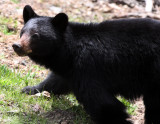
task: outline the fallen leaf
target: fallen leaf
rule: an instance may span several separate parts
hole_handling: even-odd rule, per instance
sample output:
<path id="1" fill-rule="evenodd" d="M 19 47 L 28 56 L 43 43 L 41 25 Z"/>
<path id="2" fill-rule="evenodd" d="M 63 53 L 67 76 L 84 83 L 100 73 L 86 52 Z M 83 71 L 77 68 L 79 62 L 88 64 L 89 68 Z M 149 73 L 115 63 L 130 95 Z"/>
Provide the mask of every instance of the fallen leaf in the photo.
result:
<path id="1" fill-rule="evenodd" d="M 43 93 L 38 93 L 33 96 L 37 96 L 39 97 L 42 96 L 46 96 L 44 97 L 50 98 L 51 97 L 49 92 L 45 91 L 41 92 Z"/>

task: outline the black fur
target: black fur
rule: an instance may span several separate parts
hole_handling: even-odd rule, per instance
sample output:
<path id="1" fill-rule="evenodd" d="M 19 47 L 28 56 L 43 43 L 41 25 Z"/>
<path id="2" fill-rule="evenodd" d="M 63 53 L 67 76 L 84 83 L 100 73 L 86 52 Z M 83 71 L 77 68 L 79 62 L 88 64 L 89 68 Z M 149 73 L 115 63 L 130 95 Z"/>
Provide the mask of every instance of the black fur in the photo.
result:
<path id="1" fill-rule="evenodd" d="M 30 45 L 33 51 L 33 52 L 28 55 L 33 61 L 50 69 L 51 73 L 48 78 L 36 86 L 23 88 L 23 92 L 29 93 L 34 94 L 38 91 L 46 90 L 58 95 L 73 92 L 78 100 L 84 107 L 93 120 L 98 124 L 131 124 L 131 122 L 127 120 L 128 116 L 125 111 L 125 106 L 115 98 L 117 95 L 121 95 L 128 99 L 135 99 L 141 96 L 143 96 L 145 107 L 145 124 L 160 124 L 160 49 L 160 22 L 152 19 L 125 19 L 106 21 L 99 23 L 91 23 L 85 24 L 69 22 L 67 17 L 65 14 L 57 15 L 59 21 L 55 21 L 56 25 L 53 23 L 56 18 L 39 16 L 29 19 L 23 19 L 28 21 L 22 30 L 22 33 L 29 33 L 31 37 L 33 31 L 39 34 L 39 39 L 37 40 L 30 38 Z M 24 15 L 33 15 L 33 13 L 26 13 L 28 12 L 33 12 L 24 10 Z"/>

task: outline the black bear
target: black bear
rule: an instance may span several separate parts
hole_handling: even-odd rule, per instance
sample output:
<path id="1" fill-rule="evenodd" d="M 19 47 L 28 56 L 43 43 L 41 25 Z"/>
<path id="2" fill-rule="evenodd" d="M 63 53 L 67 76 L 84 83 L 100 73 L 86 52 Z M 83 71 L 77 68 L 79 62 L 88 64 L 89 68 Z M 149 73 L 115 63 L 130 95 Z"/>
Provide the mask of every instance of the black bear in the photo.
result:
<path id="1" fill-rule="evenodd" d="M 24 7 L 23 13 L 24 25 L 21 31 L 20 36 L 20 41 L 12 45 L 16 53 L 21 56 L 27 55 L 35 62 L 51 70 L 51 74 L 43 81 L 38 85 L 25 87 L 22 91 L 29 94 L 29 93 L 34 94 L 43 90 L 51 92 L 58 95 L 73 92 L 79 102 L 83 105 L 85 110 L 89 114 L 96 124 L 132 124 L 128 119 L 128 115 L 125 111 L 125 106 L 115 97 L 118 95 L 124 96 L 125 98 L 133 100 L 141 96 L 143 96 L 145 107 L 145 124 L 160 124 L 160 21 L 146 18 L 144 19 L 128 19 L 110 20 L 99 23 L 89 23 L 85 24 L 81 23 L 69 22 L 66 14 L 62 13 L 58 14 L 54 17 L 38 16 L 29 5 Z"/>

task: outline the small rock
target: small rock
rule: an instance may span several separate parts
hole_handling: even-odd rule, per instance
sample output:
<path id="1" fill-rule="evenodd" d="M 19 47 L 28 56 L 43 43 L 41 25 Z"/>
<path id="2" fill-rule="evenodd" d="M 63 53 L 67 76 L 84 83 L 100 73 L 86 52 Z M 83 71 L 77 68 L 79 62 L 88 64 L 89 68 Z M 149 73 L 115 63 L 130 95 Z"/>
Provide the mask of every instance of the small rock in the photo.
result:
<path id="1" fill-rule="evenodd" d="M 22 61 L 21 64 L 25 66 L 26 66 L 26 62 L 24 61 Z"/>
<path id="2" fill-rule="evenodd" d="M 60 7 L 52 6 L 51 5 L 50 10 L 51 10 L 55 12 L 55 13 L 59 13 L 63 11 L 62 10 Z"/>
<path id="3" fill-rule="evenodd" d="M 17 9 L 17 11 L 18 15 L 22 15 L 23 11 L 23 9 Z"/>
<path id="4" fill-rule="evenodd" d="M 18 60 L 14 60 L 13 62 L 16 66 L 17 64 L 18 66 L 19 62 Z"/>

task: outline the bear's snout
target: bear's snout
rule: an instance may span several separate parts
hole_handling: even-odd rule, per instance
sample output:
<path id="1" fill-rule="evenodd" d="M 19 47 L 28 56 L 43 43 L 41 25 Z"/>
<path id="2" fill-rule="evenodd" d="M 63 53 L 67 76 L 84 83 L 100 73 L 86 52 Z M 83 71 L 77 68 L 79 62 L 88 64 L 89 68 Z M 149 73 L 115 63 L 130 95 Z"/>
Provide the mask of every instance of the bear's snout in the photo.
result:
<path id="1" fill-rule="evenodd" d="M 22 45 L 18 43 L 14 43 L 12 46 L 15 52 L 20 56 L 24 56 L 32 52 L 32 50 L 27 47 L 23 45 L 22 47 Z"/>
<path id="2" fill-rule="evenodd" d="M 12 46 L 14 50 L 14 51 L 18 51 L 23 48 L 22 47 L 20 44 L 15 43 L 15 44 L 12 45 Z"/>
<path id="3" fill-rule="evenodd" d="M 30 47 L 30 37 L 28 35 L 24 34 L 23 34 L 18 42 L 14 43 L 12 46 L 15 52 L 20 56 L 24 56 L 29 54 L 33 52 L 32 51 Z"/>
<path id="4" fill-rule="evenodd" d="M 24 53 L 22 49 L 22 46 L 20 44 L 16 43 L 15 42 L 12 46 L 15 52 L 20 56 L 22 56 Z"/>

